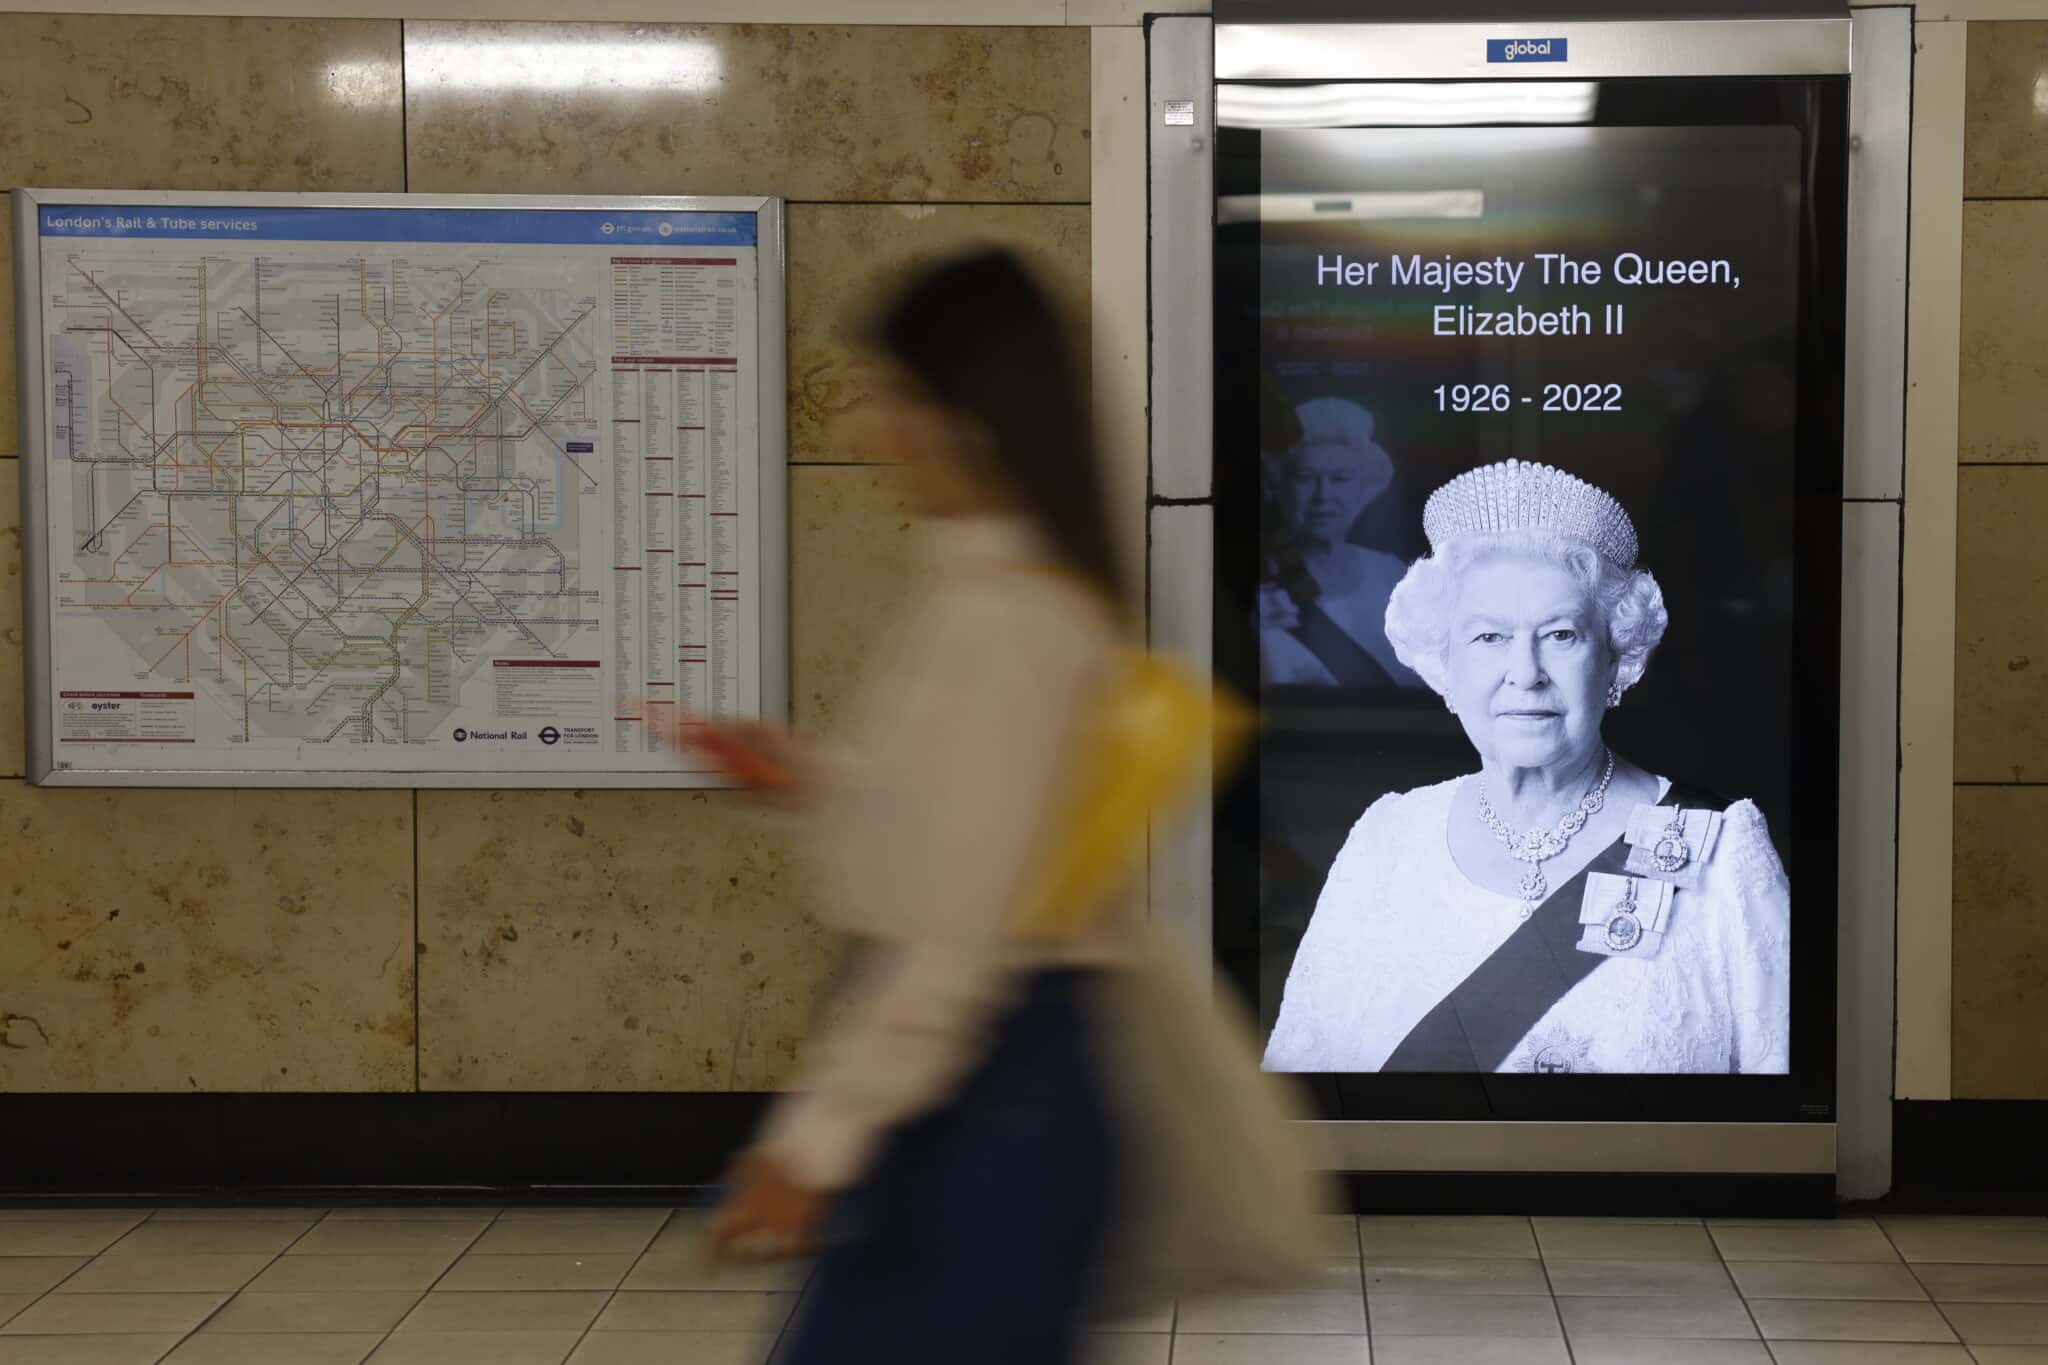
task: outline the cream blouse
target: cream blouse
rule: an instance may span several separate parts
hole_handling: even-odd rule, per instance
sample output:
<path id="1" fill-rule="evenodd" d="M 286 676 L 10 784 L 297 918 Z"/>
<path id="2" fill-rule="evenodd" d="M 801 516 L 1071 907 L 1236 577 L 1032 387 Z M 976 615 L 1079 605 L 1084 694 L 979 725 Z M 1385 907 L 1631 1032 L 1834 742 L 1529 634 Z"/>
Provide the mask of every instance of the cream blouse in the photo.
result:
<path id="1" fill-rule="evenodd" d="M 873 949 L 812 1048 L 799 1092 L 782 1099 L 770 1116 L 762 1147 L 811 1189 L 839 1189 L 860 1178 L 890 1130 L 941 1105 L 968 1076 L 1024 976 L 1043 967 L 1116 964 L 1134 953 L 1139 912 L 1125 893 L 1077 939 L 1058 943 L 1022 939 L 1010 931 L 1018 900 L 1052 814 L 1085 702 L 1106 677 L 1119 641 L 1109 611 L 1046 567 L 1036 531 L 1016 519 L 956 519 L 937 526 L 924 578 L 933 585 L 872 677 L 856 728 L 855 756 L 831 765 L 808 833 L 823 885 L 823 916 Z"/>

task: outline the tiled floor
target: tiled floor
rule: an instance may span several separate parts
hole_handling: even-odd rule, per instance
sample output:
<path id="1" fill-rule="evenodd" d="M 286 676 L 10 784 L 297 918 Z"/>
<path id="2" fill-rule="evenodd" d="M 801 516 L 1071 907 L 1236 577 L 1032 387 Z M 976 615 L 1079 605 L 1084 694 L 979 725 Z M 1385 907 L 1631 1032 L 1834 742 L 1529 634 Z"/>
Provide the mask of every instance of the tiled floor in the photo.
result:
<path id="1" fill-rule="evenodd" d="M 1812 1221 L 1328 1218 L 1322 1273 L 1291 1292 L 1192 1302 L 1105 1329 L 1091 1339 L 1095 1365 L 1730 1365 L 2048 1365 L 2048 1219 L 1889 1218 Z M 763 1365 L 802 1289 L 801 1271 L 707 1268 L 700 1252 L 704 1212 L 666 1209 L 444 1209 L 0 1210 L 0 1365 L 665 1365 Z"/>

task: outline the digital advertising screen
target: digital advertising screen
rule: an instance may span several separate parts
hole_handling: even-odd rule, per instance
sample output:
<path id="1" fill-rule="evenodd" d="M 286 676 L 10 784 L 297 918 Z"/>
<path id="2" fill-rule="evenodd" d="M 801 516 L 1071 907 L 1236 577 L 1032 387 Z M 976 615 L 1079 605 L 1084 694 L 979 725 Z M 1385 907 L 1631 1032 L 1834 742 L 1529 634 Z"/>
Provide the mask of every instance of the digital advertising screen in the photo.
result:
<path id="1" fill-rule="evenodd" d="M 1609 1112 L 1630 1103 L 1675 1116 L 1820 1116 L 1830 1102 L 1841 441 L 1841 85 L 1824 81 L 1547 83 L 1506 91 L 1507 113 L 1490 112 L 1486 85 L 1230 87 L 1218 91 L 1218 649 L 1227 676 L 1258 695 L 1266 722 L 1253 774 L 1227 799 L 1219 827 L 1218 958 L 1258 1008 L 1266 1069 L 1313 1078 L 1332 1115 Z"/>

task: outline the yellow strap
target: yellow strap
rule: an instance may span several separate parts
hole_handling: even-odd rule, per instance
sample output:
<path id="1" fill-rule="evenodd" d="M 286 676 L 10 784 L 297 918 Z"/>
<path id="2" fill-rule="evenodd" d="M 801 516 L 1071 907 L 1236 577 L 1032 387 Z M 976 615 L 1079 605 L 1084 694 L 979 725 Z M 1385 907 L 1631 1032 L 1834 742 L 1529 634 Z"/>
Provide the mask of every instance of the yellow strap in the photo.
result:
<path id="1" fill-rule="evenodd" d="M 1123 652 L 1078 736 L 1062 802 L 1052 824 L 1047 856 L 1038 865 L 1038 876 L 1019 906 L 1018 930 L 1028 936 L 1066 938 L 1084 931 L 1118 885 L 1134 873 L 1142 860 L 1150 815 L 1172 809 L 1195 794 L 1204 759 L 1211 760 L 1217 781 L 1236 763 L 1256 725 L 1252 710 L 1184 665 L 1129 648 Z"/>

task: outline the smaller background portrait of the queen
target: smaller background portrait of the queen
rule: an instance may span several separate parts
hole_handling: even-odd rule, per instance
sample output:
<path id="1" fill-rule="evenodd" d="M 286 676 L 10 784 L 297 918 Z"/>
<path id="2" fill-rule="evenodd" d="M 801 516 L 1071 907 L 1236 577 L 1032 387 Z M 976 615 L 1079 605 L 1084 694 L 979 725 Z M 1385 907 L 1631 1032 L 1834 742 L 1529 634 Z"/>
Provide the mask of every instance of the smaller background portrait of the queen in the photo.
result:
<path id="1" fill-rule="evenodd" d="M 1266 506 L 1262 577 L 1256 602 L 1262 681 L 1272 685 L 1354 689 L 1423 688 L 1423 680 L 1401 659 L 1385 631 L 1385 605 L 1406 569 L 1395 461 L 1376 438 L 1376 419 L 1365 406 L 1347 397 L 1321 396 L 1293 405 L 1269 434 L 1260 469 Z"/>

